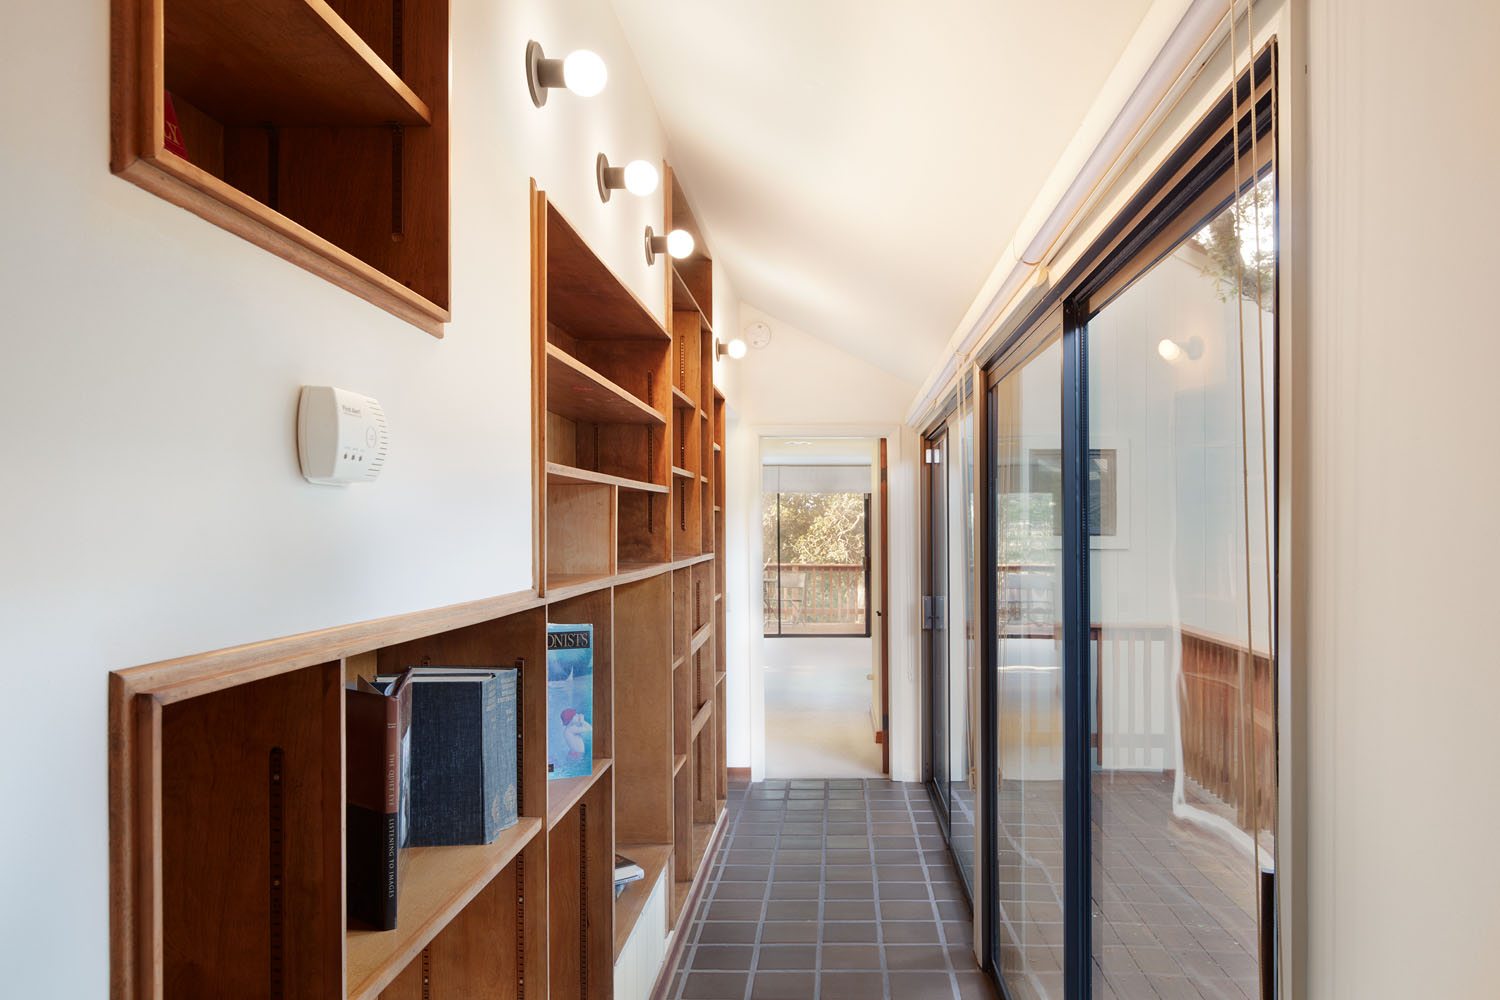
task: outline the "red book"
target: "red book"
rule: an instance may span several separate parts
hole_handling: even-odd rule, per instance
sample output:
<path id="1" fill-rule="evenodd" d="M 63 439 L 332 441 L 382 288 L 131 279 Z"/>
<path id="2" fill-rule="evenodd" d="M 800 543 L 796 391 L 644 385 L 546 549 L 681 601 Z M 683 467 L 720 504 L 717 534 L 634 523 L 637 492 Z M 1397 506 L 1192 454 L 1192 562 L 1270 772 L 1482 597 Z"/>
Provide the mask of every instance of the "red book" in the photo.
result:
<path id="1" fill-rule="evenodd" d="M 186 147 L 184 143 L 178 119 L 170 93 L 164 93 L 164 146 L 166 150 L 184 159 L 188 158 Z"/>

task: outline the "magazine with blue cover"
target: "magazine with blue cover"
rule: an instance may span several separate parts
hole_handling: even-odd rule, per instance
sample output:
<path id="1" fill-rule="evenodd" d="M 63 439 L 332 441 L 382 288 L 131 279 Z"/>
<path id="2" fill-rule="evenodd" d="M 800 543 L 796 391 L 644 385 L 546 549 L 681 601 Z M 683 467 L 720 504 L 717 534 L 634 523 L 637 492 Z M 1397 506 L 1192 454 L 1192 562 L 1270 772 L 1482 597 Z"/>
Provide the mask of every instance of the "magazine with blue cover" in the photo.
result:
<path id="1" fill-rule="evenodd" d="M 548 742 L 548 780 L 591 775 L 592 771 L 593 667 L 593 628 L 591 624 L 549 624 L 547 628 L 548 714 L 547 736 Z"/>

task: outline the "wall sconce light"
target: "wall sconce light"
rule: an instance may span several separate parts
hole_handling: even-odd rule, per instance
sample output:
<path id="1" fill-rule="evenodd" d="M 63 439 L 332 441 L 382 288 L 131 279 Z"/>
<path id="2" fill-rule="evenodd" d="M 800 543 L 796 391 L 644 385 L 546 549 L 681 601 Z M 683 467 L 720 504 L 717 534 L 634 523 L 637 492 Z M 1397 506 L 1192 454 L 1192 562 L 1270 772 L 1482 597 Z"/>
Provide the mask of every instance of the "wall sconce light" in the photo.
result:
<path id="1" fill-rule="evenodd" d="M 607 81 L 607 69 L 602 59 L 590 50 L 576 50 L 563 59 L 546 59 L 541 44 L 533 40 L 528 43 L 526 51 L 526 70 L 528 86 L 534 105 L 539 108 L 546 104 L 549 88 L 565 87 L 580 97 L 593 97 L 603 90 Z"/>
<path id="2" fill-rule="evenodd" d="M 596 159 L 596 171 L 599 194 L 603 202 L 609 202 L 612 190 L 625 189 L 638 196 L 648 196 L 656 191 L 659 181 L 657 169 L 645 159 L 632 161 L 624 167 L 612 167 L 605 154 L 599 153 Z"/>
<path id="3" fill-rule="evenodd" d="M 676 259 L 682 259 L 691 255 L 695 249 L 695 241 L 690 233 L 682 229 L 676 229 L 665 235 L 655 235 L 652 228 L 648 226 L 645 230 L 645 255 L 648 266 L 653 264 L 657 255 L 665 253 Z"/>
<path id="4" fill-rule="evenodd" d="M 715 340 L 715 359 L 721 359 L 726 356 L 738 361 L 746 356 L 747 348 L 745 341 L 739 338 L 735 338 L 726 343 Z"/>
<path id="5" fill-rule="evenodd" d="M 1168 339 L 1162 339 L 1158 345 L 1158 354 L 1169 363 L 1175 363 L 1185 357 L 1191 360 L 1198 360 L 1202 356 L 1204 347 L 1202 339 L 1196 335 L 1181 343 Z"/>

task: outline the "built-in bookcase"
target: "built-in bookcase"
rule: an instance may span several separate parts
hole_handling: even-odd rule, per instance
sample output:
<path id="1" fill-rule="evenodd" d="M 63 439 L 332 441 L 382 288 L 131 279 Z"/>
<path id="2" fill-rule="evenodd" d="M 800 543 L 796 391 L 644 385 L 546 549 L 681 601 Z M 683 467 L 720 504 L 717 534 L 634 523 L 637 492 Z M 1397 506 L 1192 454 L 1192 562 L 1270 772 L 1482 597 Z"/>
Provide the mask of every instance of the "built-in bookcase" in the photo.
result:
<path id="1" fill-rule="evenodd" d="M 704 872 L 704 860 L 723 816 L 726 780 L 721 606 L 722 491 L 722 400 L 713 385 L 712 267 L 698 226 L 671 169 L 666 167 L 666 231 L 679 227 L 692 231 L 699 250 L 684 262 L 658 256 L 665 286 L 665 323 L 634 295 L 591 250 L 546 194 L 533 188 L 534 424 L 538 462 L 538 586 L 551 603 L 589 588 L 614 595 L 615 692 L 613 833 L 616 849 L 642 865 L 647 877 L 620 896 L 613 913 L 616 956 L 626 948 L 658 882 L 666 880 L 666 923 L 676 926 Z"/>
<path id="2" fill-rule="evenodd" d="M 580 1000 L 614 997 L 618 961 L 648 923 L 656 949 L 638 949 L 626 963 L 653 981 L 665 967 L 668 940 L 706 876 L 706 858 L 724 824 L 724 758 L 722 512 L 722 400 L 711 387 L 712 362 L 678 386 L 674 335 L 619 282 L 540 192 L 533 191 L 535 591 L 436 609 L 117 671 L 110 675 L 112 997 L 119 1000 L 271 995 L 292 1000 L 418 1000 L 444 996 Z M 488 845 L 410 849 L 394 932 L 351 930 L 345 918 L 344 681 L 416 665 L 517 667 L 519 822 Z M 548 623 L 590 623 L 594 630 L 594 768 L 588 777 L 546 780 L 546 631 Z M 619 851 L 642 865 L 647 877 L 614 897 L 612 857 Z M 677 520 L 671 492 L 680 479 L 693 518 Z M 711 357 L 705 316 L 693 339 L 694 358 Z M 678 475 L 674 454 L 690 454 L 691 475 Z"/>
<path id="3" fill-rule="evenodd" d="M 449 193 L 448 174 L 449 0 L 111 0 L 111 167 L 117 174 L 437 335 L 449 318 Z"/>

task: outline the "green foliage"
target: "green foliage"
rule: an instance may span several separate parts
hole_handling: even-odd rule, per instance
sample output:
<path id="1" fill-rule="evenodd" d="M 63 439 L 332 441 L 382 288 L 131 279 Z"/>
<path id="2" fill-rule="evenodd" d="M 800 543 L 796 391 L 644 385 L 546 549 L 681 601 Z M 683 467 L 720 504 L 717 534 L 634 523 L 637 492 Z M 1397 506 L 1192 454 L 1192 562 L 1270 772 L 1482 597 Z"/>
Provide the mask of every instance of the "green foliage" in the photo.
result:
<path id="1" fill-rule="evenodd" d="M 1275 200 L 1271 182 L 1268 178 L 1256 184 L 1249 194 L 1238 199 L 1235 205 L 1219 213 L 1191 237 L 1191 241 L 1209 260 L 1202 268 L 1203 273 L 1213 279 L 1219 291 L 1219 300 L 1227 303 L 1234 298 L 1237 288 L 1241 298 L 1250 302 L 1272 303 L 1274 296 L 1275 270 Z"/>
<path id="2" fill-rule="evenodd" d="M 780 499 L 780 562 L 800 564 L 863 564 L 865 557 L 865 495 L 858 493 L 783 493 L 765 495 L 763 506 L 764 559 L 769 563 L 777 562 L 777 500 Z"/>

